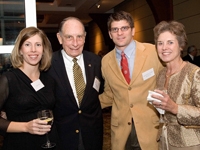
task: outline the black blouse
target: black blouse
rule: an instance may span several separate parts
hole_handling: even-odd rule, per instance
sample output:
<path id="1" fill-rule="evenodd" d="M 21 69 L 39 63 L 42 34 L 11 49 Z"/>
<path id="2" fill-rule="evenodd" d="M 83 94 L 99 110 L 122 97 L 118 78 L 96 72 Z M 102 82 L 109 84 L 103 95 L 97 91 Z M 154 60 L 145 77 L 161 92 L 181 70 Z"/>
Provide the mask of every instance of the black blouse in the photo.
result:
<path id="1" fill-rule="evenodd" d="M 32 150 L 41 149 L 41 145 L 46 141 L 46 135 L 35 135 L 27 133 L 6 133 L 7 128 L 11 120 L 12 121 L 23 122 L 27 122 L 37 118 L 37 111 L 44 109 L 49 109 L 53 110 L 56 101 L 54 95 L 55 91 L 55 81 L 48 75 L 44 72 L 41 72 L 39 78 L 43 84 L 45 86 L 36 92 L 31 85 L 32 81 L 19 69 L 13 69 L 5 73 L 0 77 L 0 111 L 4 110 L 7 116 L 7 120 L 0 117 L 0 134 L 5 136 L 4 137 L 3 149 L 10 150 L 16 149 L 23 150 Z M 55 126 L 53 125 L 49 134 L 51 140 L 57 141 L 57 134 Z"/>

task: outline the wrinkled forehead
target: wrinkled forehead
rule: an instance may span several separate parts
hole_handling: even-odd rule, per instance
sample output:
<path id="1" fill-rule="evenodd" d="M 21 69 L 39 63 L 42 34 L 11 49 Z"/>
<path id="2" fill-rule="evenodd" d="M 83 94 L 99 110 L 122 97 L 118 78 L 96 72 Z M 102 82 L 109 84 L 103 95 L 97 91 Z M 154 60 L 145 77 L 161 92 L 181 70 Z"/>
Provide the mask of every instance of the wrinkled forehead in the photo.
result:
<path id="1" fill-rule="evenodd" d="M 68 20 L 63 24 L 62 31 L 62 32 L 65 36 L 66 34 L 69 35 L 84 35 L 85 33 L 85 29 L 82 23 L 81 24 L 78 20 L 72 19 Z"/>

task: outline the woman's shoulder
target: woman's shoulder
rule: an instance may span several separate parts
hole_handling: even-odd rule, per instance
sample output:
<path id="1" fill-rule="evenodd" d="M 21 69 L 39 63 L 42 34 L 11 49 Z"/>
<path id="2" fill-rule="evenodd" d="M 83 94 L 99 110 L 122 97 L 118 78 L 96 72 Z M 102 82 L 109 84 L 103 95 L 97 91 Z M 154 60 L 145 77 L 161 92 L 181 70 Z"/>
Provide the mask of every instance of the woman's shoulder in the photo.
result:
<path id="1" fill-rule="evenodd" d="M 11 79 L 15 76 L 15 72 L 17 72 L 17 69 L 13 68 L 5 72 L 0 76 L 2 77 L 6 78 L 5 77 L 9 79 Z"/>
<path id="2" fill-rule="evenodd" d="M 189 62 L 188 61 L 184 68 L 184 71 L 189 74 L 191 74 L 193 72 L 200 71 L 200 67 L 197 66 Z"/>
<path id="3" fill-rule="evenodd" d="M 200 67 L 197 66 L 189 62 L 187 62 L 186 66 L 184 68 L 182 73 L 188 74 L 187 75 L 188 79 L 192 81 L 194 78 L 198 79 L 199 81 L 200 77 Z"/>

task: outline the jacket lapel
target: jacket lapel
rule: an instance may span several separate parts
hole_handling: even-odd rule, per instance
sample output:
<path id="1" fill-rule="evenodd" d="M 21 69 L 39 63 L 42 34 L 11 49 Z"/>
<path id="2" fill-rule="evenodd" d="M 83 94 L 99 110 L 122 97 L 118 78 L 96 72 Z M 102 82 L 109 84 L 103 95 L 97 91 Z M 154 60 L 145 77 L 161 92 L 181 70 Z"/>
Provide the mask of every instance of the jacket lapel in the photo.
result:
<path id="1" fill-rule="evenodd" d="M 127 83 L 122 73 L 116 58 L 116 51 L 114 50 L 112 51 L 111 52 L 110 58 L 108 64 L 109 65 L 111 69 L 119 80 L 121 80 L 126 83 Z"/>
<path id="2" fill-rule="evenodd" d="M 134 83 L 133 82 L 137 79 L 138 76 L 142 74 L 142 72 L 141 72 L 147 56 L 146 55 L 145 56 L 143 52 L 145 49 L 145 47 L 141 44 L 136 41 L 136 52 L 134 64 L 134 67 L 131 80 L 130 85 Z"/>
<path id="3" fill-rule="evenodd" d="M 134 83 L 134 82 L 137 78 L 142 72 L 141 72 L 147 56 L 142 52 L 145 50 L 145 47 L 141 44 L 136 41 L 136 51 L 134 64 L 134 68 L 132 73 L 132 77 L 130 83 L 130 85 Z M 117 61 L 116 56 L 116 51 L 114 50 L 112 51 L 111 52 L 110 58 L 108 64 L 112 70 L 115 74 L 117 78 L 127 84 L 127 83 L 122 73 Z"/>
<path id="4" fill-rule="evenodd" d="M 75 99 L 73 100 L 76 105 L 77 105 L 75 98 L 73 94 L 73 92 L 68 78 L 65 67 L 63 58 L 60 50 L 57 54 L 56 52 L 53 59 L 53 63 L 54 65 L 52 66 L 58 76 L 59 80 L 61 80 L 60 83 L 61 85 L 62 83 L 63 89 L 66 89 L 66 94 L 68 94 L 71 99 Z"/>
<path id="5" fill-rule="evenodd" d="M 85 93 L 82 100 L 82 105 L 85 101 L 86 97 L 90 96 L 88 95 L 90 92 L 91 87 L 93 87 L 93 82 L 95 81 L 91 80 L 94 78 L 94 73 L 95 67 L 94 69 L 95 65 L 93 61 L 92 61 L 90 57 L 88 57 L 87 52 L 86 54 L 83 50 L 83 56 L 85 68 L 86 78 L 86 82 L 87 82 L 86 84 Z"/>

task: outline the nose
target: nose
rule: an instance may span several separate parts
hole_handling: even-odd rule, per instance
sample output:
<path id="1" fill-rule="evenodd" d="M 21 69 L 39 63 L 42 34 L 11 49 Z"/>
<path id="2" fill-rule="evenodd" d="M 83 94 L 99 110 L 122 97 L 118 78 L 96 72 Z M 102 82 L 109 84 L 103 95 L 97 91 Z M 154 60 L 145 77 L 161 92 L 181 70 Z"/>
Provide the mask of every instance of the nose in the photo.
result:
<path id="1" fill-rule="evenodd" d="M 167 49 L 167 44 L 163 43 L 162 48 L 163 50 Z"/>
<path id="2" fill-rule="evenodd" d="M 74 38 L 72 41 L 73 46 L 77 46 L 78 45 L 78 41 L 77 38 Z"/>
<path id="3" fill-rule="evenodd" d="M 31 51 L 34 52 L 36 51 L 36 47 L 35 46 L 31 46 Z"/>
<path id="4" fill-rule="evenodd" d="M 120 35 L 123 33 L 120 28 L 119 30 L 118 28 L 117 34 Z"/>

